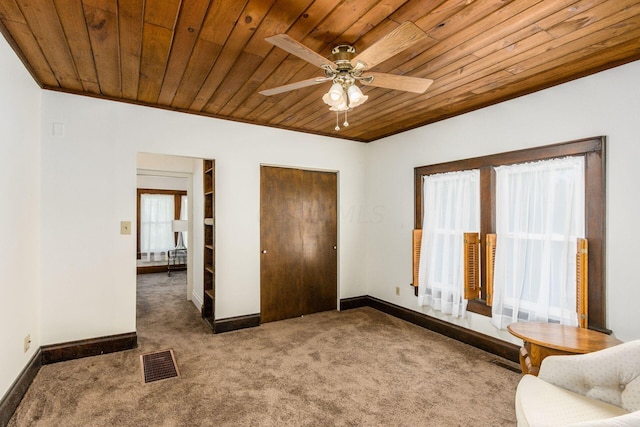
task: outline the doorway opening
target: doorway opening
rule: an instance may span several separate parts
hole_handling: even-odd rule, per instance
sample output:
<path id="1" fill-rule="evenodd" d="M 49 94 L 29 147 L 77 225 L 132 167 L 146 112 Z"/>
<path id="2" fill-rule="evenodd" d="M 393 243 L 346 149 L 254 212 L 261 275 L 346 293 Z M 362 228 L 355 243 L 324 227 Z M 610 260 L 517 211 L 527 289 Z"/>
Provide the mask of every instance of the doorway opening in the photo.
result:
<path id="1" fill-rule="evenodd" d="M 186 295 L 181 292 L 200 312 L 203 302 L 203 246 L 204 232 L 203 165 L 203 160 L 199 158 L 148 153 L 138 153 L 136 165 L 137 182 L 136 203 L 137 208 L 136 237 L 136 267 L 138 274 L 156 273 L 159 282 L 182 280 L 186 282 Z"/>

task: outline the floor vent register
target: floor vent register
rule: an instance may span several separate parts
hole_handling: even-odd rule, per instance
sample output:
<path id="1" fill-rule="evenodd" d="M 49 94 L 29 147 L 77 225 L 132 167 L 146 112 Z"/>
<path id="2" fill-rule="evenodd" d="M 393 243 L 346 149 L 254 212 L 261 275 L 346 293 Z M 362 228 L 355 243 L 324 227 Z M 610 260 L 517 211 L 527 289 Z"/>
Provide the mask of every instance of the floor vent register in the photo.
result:
<path id="1" fill-rule="evenodd" d="M 161 380 L 172 378 L 179 376 L 179 372 L 172 349 L 144 354 L 140 356 L 143 374 L 144 383 L 148 383 Z"/>

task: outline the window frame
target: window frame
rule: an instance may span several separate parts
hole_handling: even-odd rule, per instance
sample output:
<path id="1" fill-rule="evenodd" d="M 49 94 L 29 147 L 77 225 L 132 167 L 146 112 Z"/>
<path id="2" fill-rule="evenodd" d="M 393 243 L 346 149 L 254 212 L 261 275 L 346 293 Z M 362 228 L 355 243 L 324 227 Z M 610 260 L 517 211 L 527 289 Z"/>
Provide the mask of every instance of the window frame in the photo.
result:
<path id="1" fill-rule="evenodd" d="M 422 210 L 423 176 L 432 174 L 475 169 L 480 169 L 480 243 L 486 242 L 486 234 L 495 232 L 496 175 L 494 167 L 571 156 L 585 156 L 585 237 L 589 242 L 588 265 L 589 286 L 588 291 L 588 327 L 593 330 L 610 333 L 606 326 L 606 276 L 605 272 L 606 244 L 606 136 L 600 136 L 555 144 L 424 166 L 414 167 L 414 185 L 415 195 L 414 228 L 421 229 L 423 216 Z M 491 309 L 482 298 L 468 301 L 467 310 L 486 316 L 491 316 Z M 486 272 L 481 268 L 480 280 L 481 284 L 481 295 L 485 295 Z M 480 265 L 485 265 L 486 253 L 485 244 L 480 244 Z"/>

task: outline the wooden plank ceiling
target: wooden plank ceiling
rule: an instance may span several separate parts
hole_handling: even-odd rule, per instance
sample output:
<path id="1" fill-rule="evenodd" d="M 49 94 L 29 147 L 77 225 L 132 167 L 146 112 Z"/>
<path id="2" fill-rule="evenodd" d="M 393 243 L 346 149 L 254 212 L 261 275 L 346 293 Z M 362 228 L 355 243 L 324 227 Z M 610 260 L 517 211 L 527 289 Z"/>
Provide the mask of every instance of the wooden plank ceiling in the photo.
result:
<path id="1" fill-rule="evenodd" d="M 0 0 L 0 29 L 42 88 L 119 100 L 209 116 L 367 142 L 558 84 L 640 58 L 640 0 L 243 0 Z M 268 97 L 258 91 L 324 75 L 322 70 L 266 42 L 265 38 L 282 32 L 328 58 L 336 44 L 353 44 L 359 53 L 406 21 L 412 21 L 428 35 L 423 41 L 377 65 L 372 71 L 434 79 L 433 85 L 423 95 L 366 86 L 361 89 L 370 99 L 349 113 L 350 126 L 335 131 L 336 117 L 320 99 L 330 86 L 329 82 Z"/>

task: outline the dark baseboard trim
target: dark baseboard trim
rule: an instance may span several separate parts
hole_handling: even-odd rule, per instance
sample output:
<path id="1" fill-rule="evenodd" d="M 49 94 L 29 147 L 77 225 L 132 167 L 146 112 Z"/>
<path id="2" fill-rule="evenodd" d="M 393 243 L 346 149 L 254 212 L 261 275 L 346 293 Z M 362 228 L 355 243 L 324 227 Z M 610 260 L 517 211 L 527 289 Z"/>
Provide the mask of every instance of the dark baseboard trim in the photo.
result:
<path id="1" fill-rule="evenodd" d="M 137 332 L 122 334 L 76 341 L 59 344 L 43 346 L 36 352 L 30 361 L 0 401 L 0 427 L 5 427 L 8 423 L 42 365 L 125 350 L 137 348 Z"/>
<path id="2" fill-rule="evenodd" d="M 370 306 L 369 297 L 367 296 L 359 296 L 357 297 L 346 298 L 340 300 L 340 310 L 347 310 L 357 308 Z"/>
<path id="3" fill-rule="evenodd" d="M 43 365 L 69 360 L 92 356 L 137 348 L 137 332 L 128 333 L 63 343 L 44 346 L 41 347 Z"/>
<path id="4" fill-rule="evenodd" d="M 167 265 L 157 265 L 155 266 L 150 266 L 136 267 L 136 274 L 141 274 L 160 273 L 167 273 L 168 271 Z"/>
<path id="5" fill-rule="evenodd" d="M 5 394 L 0 401 L 0 426 L 5 427 L 9 422 L 42 365 L 42 358 L 41 351 L 39 348 L 29 362 Z"/>
<path id="6" fill-rule="evenodd" d="M 260 325 L 260 313 L 240 316 L 221 319 L 216 319 L 214 322 L 214 333 L 221 333 L 228 332 L 245 328 L 256 327 Z"/>
<path id="7" fill-rule="evenodd" d="M 519 362 L 519 346 L 498 339 L 427 315 L 369 296 L 360 297 L 348 298 L 340 301 L 341 310 L 345 310 L 367 306 L 414 324 L 457 340 L 514 362 Z"/>

